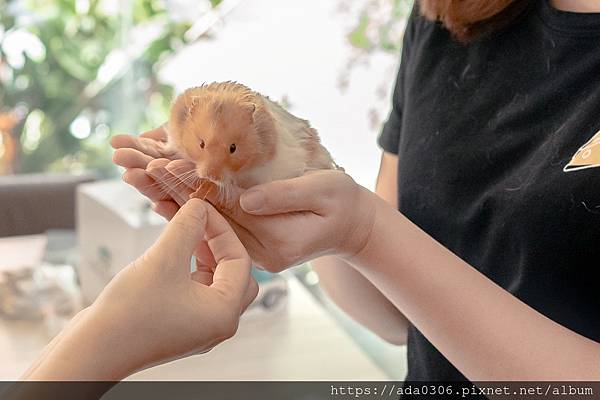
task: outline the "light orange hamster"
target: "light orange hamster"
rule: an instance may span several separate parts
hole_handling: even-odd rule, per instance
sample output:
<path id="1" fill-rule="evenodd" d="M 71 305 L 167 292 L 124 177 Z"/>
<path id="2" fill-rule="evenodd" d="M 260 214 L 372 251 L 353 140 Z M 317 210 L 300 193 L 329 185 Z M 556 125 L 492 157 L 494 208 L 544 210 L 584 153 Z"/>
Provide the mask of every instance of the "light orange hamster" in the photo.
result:
<path id="1" fill-rule="evenodd" d="M 209 180 L 219 186 L 233 185 L 244 188 L 271 181 L 299 176 L 309 169 L 331 169 L 338 168 L 327 149 L 321 144 L 318 134 L 307 121 L 295 117 L 278 104 L 241 84 L 233 82 L 221 82 L 208 84 L 188 89 L 175 100 L 167 127 L 169 148 L 183 158 L 195 163 L 198 177 Z"/>

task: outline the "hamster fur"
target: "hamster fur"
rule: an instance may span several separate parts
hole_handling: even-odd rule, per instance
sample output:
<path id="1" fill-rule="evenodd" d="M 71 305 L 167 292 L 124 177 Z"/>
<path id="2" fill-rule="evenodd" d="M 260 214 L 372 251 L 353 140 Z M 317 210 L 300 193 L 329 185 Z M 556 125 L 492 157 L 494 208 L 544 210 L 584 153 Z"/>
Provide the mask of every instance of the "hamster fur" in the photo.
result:
<path id="1" fill-rule="evenodd" d="M 198 177 L 209 180 L 219 186 L 234 185 L 241 188 L 248 188 L 257 184 L 299 176 L 309 169 L 338 169 L 330 154 L 321 143 L 316 130 L 305 120 L 296 117 L 276 103 L 243 85 L 235 82 L 221 82 L 208 84 L 188 89 L 175 99 L 167 127 L 168 137 L 167 147 L 181 157 L 195 163 Z"/>

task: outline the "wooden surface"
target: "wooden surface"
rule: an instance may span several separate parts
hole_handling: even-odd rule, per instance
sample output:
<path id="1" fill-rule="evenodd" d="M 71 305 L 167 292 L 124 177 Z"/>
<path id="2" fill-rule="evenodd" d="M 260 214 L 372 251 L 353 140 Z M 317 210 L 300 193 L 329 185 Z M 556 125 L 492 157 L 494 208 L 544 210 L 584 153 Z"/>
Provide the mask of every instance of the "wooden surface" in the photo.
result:
<path id="1" fill-rule="evenodd" d="M 242 318 L 237 335 L 208 353 L 173 362 L 137 373 L 129 378 L 136 380 L 384 380 L 386 376 L 362 351 L 297 280 L 289 279 L 289 293 L 286 306 L 279 311 L 271 312 L 255 310 Z M 51 338 L 43 323 L 7 321 L 0 319 L 0 380 L 17 379 L 35 359 Z"/>

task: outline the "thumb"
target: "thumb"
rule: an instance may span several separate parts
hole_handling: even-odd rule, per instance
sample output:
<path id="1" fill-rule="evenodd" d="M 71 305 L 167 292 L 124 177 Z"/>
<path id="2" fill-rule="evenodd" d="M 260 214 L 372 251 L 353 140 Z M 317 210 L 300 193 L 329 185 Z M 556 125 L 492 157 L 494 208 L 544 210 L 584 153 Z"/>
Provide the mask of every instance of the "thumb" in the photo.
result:
<path id="1" fill-rule="evenodd" d="M 257 215 L 270 215 L 302 211 L 309 211 L 318 212 L 321 208 L 320 193 L 319 182 L 312 179 L 310 175 L 284 180 L 274 181 L 266 184 L 258 185 L 249 189 L 241 195 L 239 200 L 241 208 L 247 213 Z"/>
<path id="2" fill-rule="evenodd" d="M 167 225 L 164 231 L 156 242 L 149 251 L 152 256 L 164 261 L 178 266 L 182 263 L 189 264 L 192 256 L 197 246 L 203 239 L 205 233 L 207 217 L 207 211 L 205 203 L 199 199 L 191 199 L 183 205 Z M 190 271 L 186 269 L 185 274 L 189 275 Z"/>

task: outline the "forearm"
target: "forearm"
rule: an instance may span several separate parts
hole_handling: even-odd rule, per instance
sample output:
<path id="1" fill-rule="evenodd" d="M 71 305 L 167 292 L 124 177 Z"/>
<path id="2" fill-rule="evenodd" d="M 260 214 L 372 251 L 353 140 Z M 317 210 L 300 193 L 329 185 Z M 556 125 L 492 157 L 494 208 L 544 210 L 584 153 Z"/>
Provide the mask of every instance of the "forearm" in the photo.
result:
<path id="1" fill-rule="evenodd" d="M 88 312 L 88 308 L 85 308 L 77 313 L 71 320 L 64 329 L 55 336 L 48 345 L 47 344 L 38 357 L 30 367 L 21 375 L 20 380 L 33 380 L 29 378 L 34 374 L 35 374 L 38 368 L 45 363 L 48 358 L 49 354 L 55 349 L 58 344 L 62 342 L 64 337 L 83 316 Z"/>
<path id="2" fill-rule="evenodd" d="M 94 332 L 94 336 L 88 335 L 82 338 L 83 329 L 88 329 L 88 324 L 83 322 L 84 317 L 89 318 L 89 309 L 84 309 L 74 317 L 67 327 L 48 344 L 34 364 L 21 376 L 20 380 L 30 382 L 22 383 L 17 383 L 2 394 L 7 400 L 36 399 L 53 399 L 64 396 L 67 391 L 70 398 L 99 399 L 116 384 L 117 380 L 123 377 L 115 374 L 116 368 L 111 368 L 111 363 L 107 357 L 113 357 L 115 353 L 101 350 L 102 342 L 94 339 L 95 335 L 107 337 L 103 332 Z M 89 328 L 93 330 L 100 329 L 93 323 Z M 76 384 L 70 384 L 65 381 L 83 381 Z M 65 383 L 56 383 L 61 380 Z"/>
<path id="3" fill-rule="evenodd" d="M 376 219 L 370 239 L 366 245 L 351 261 L 428 339 L 442 353 L 470 380 L 600 380 L 600 345 L 559 325 L 528 306 L 494 283 L 441 245 L 395 210 L 378 203 Z"/>
<path id="4" fill-rule="evenodd" d="M 370 282 L 358 271 L 352 266 L 340 258 L 333 256 L 326 256 L 315 260 L 311 263 L 319 278 L 320 286 L 337 305 L 352 318 L 388 342 L 399 345 L 405 344 L 408 321 L 390 301 Z"/>
<path id="5" fill-rule="evenodd" d="M 75 318 L 63 332 L 48 346 L 35 364 L 20 379 L 35 381 L 117 381 L 123 379 L 135 370 L 132 364 L 133 357 L 129 357 L 126 343 L 128 338 L 120 337 L 107 329 L 110 325 L 106 316 L 101 313 L 87 309 Z"/>

